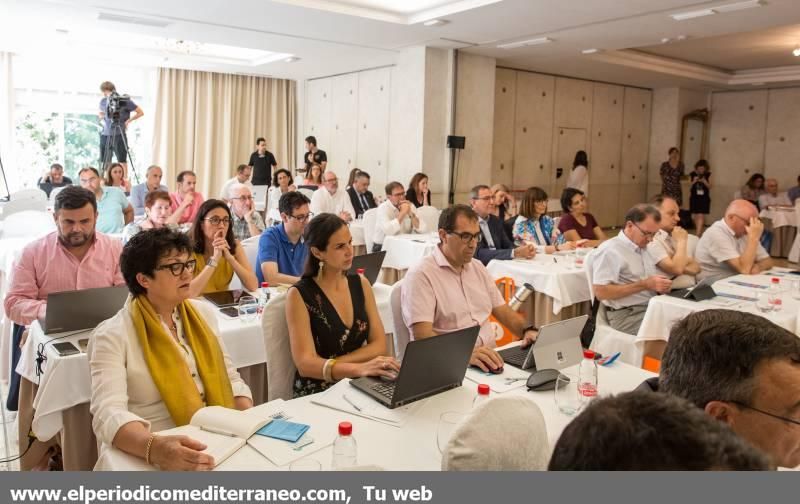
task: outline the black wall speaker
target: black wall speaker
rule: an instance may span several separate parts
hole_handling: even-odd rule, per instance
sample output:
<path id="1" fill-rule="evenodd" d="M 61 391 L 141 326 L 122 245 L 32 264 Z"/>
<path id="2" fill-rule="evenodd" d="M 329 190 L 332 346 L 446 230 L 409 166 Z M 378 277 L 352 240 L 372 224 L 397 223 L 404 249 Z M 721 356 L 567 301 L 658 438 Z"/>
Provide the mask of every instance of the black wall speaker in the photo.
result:
<path id="1" fill-rule="evenodd" d="M 453 135 L 447 137 L 447 148 L 454 149 L 465 149 L 465 136 L 451 136 Z"/>

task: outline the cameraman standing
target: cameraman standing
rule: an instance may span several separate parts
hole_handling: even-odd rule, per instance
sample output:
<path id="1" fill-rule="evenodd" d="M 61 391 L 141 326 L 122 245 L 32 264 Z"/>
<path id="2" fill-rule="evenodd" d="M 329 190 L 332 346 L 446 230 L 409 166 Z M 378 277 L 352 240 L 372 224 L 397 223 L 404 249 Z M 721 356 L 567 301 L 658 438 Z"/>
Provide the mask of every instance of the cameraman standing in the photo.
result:
<path id="1" fill-rule="evenodd" d="M 112 161 L 112 151 L 123 168 L 123 178 L 128 179 L 127 162 L 127 154 L 126 147 L 127 143 L 126 130 L 130 122 L 141 118 L 144 114 L 141 108 L 128 97 L 119 99 L 118 117 L 108 117 L 109 97 L 113 95 L 118 96 L 114 84 L 106 80 L 100 85 L 100 89 L 104 96 L 101 100 L 99 106 L 99 117 L 103 122 L 100 144 L 100 156 L 103 172 Z M 120 128 L 116 127 L 117 122 Z M 135 115 L 130 114 L 135 111 Z"/>

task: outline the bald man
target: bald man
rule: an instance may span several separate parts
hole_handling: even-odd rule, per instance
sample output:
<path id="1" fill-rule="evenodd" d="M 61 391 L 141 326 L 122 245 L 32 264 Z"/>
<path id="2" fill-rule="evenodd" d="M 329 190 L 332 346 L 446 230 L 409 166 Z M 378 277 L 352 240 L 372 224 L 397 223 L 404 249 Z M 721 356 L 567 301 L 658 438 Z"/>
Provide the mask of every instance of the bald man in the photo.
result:
<path id="1" fill-rule="evenodd" d="M 775 206 L 791 206 L 792 204 L 788 196 L 785 192 L 778 193 L 778 184 L 777 180 L 773 178 L 770 178 L 765 181 L 765 188 L 766 192 L 759 197 L 759 207 L 762 209 Z"/>
<path id="2" fill-rule="evenodd" d="M 732 202 L 726 210 L 724 217 L 706 230 L 697 245 L 695 256 L 701 268 L 698 280 L 710 279 L 714 281 L 738 274 L 757 274 L 771 268 L 773 264 L 767 252 L 760 244 L 760 239 L 765 227 L 758 217 L 758 211 L 754 205 L 748 201 L 740 199 Z"/>

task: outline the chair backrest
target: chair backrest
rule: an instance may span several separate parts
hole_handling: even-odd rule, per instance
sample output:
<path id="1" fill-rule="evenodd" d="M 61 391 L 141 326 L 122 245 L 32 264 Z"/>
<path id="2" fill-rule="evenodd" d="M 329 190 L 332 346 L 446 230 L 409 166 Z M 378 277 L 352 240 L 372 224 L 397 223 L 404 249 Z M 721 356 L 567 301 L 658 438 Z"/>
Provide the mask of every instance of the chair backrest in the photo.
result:
<path id="1" fill-rule="evenodd" d="M 591 303 L 594 303 L 595 297 L 593 286 L 593 275 L 592 266 L 594 259 L 595 253 L 599 250 L 595 248 L 588 253 L 584 259 L 584 267 L 586 275 L 589 288 L 590 295 L 590 299 Z"/>
<path id="2" fill-rule="evenodd" d="M 544 416 L 536 403 L 524 397 L 516 396 L 500 396 L 485 403 L 469 412 L 456 428 L 445 448 L 442 457 L 442 469 L 448 471 L 537 471 L 546 470 L 551 453 Z"/>
<path id="3" fill-rule="evenodd" d="M 366 246 L 366 253 L 371 254 L 374 242 L 374 236 L 377 219 L 378 208 L 373 208 L 366 211 L 363 215 L 364 239 Z"/>
<path id="4" fill-rule="evenodd" d="M 267 359 L 268 388 L 267 393 L 269 401 L 279 398 L 289 401 L 293 396 L 293 383 L 296 370 L 291 353 L 287 320 L 285 312 L 287 294 L 283 293 L 271 299 L 265 307 L 262 319 L 262 329 Z"/>
<path id="5" fill-rule="evenodd" d="M 34 237 L 41 236 L 57 229 L 52 215 L 45 211 L 23 210 L 14 213 L 5 218 L 3 222 L 2 232 L 0 232 L 0 237 L 4 238 L 27 237 Z"/>
<path id="6" fill-rule="evenodd" d="M 428 232 L 435 232 L 438 228 L 438 222 L 441 211 L 435 207 L 429 206 L 424 206 L 415 209 L 416 213 L 419 219 L 425 222 L 425 226 Z"/>
<path id="7" fill-rule="evenodd" d="M 27 199 L 13 199 L 6 203 L 2 208 L 2 214 L 0 215 L 0 219 L 7 219 L 9 216 L 19 212 L 29 211 L 46 212 L 47 208 L 47 200 Z"/>
<path id="8" fill-rule="evenodd" d="M 255 263 L 257 258 L 258 246 L 260 235 L 251 237 L 241 242 L 242 247 L 243 247 L 249 263 L 251 266 L 251 271 L 256 272 L 256 267 Z M 232 279 L 229 285 L 229 289 L 233 290 L 236 289 L 242 289 L 243 287 L 238 275 L 234 274 Z"/>
<path id="9" fill-rule="evenodd" d="M 409 331 L 403 319 L 401 307 L 401 291 L 403 279 L 393 284 L 390 296 L 390 304 L 393 316 L 394 330 L 394 347 L 396 359 L 401 360 L 404 354 L 407 345 L 410 339 Z"/>
<path id="10" fill-rule="evenodd" d="M 305 195 L 310 200 L 313 196 L 314 191 L 310 189 L 306 188 L 298 188 L 298 192 L 299 192 Z"/>
<path id="11" fill-rule="evenodd" d="M 697 245 L 699 241 L 699 237 L 693 234 L 689 234 L 688 236 L 687 249 L 687 253 L 689 257 L 693 257 L 696 250 Z"/>
<path id="12" fill-rule="evenodd" d="M 53 188 L 50 193 L 49 201 L 51 205 L 54 205 L 56 196 L 63 190 L 67 187 L 70 187 L 68 186 L 62 186 L 64 187 Z"/>
<path id="13" fill-rule="evenodd" d="M 47 201 L 47 194 L 42 190 L 38 188 L 31 188 L 27 189 L 24 189 L 10 194 L 10 201 L 19 200 L 26 200 Z"/>

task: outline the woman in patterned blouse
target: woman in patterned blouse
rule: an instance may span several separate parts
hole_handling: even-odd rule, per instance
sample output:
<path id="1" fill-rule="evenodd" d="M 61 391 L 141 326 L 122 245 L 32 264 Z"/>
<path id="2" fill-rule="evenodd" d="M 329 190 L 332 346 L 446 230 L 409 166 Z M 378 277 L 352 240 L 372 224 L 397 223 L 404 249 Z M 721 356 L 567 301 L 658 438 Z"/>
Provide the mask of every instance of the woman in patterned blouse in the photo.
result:
<path id="1" fill-rule="evenodd" d="M 553 219 L 546 214 L 547 210 L 548 194 L 539 187 L 531 187 L 525 192 L 519 210 L 519 214 L 514 224 L 513 235 L 515 246 L 520 246 L 526 243 L 531 243 L 535 245 L 538 253 L 551 253 L 562 250 L 571 250 L 575 248 L 575 242 L 567 242 L 557 229 Z"/>
<path id="2" fill-rule="evenodd" d="M 288 292 L 286 311 L 292 356 L 297 369 L 294 385 L 294 396 L 298 397 L 322 391 L 339 379 L 367 376 L 378 376 L 394 380 L 399 370 L 399 363 L 387 354 L 386 336 L 369 281 L 362 276 L 347 273 L 352 264 L 353 250 L 350 229 L 341 218 L 333 214 L 322 214 L 313 218 L 306 228 L 304 239 L 310 251 L 303 276 Z"/>

